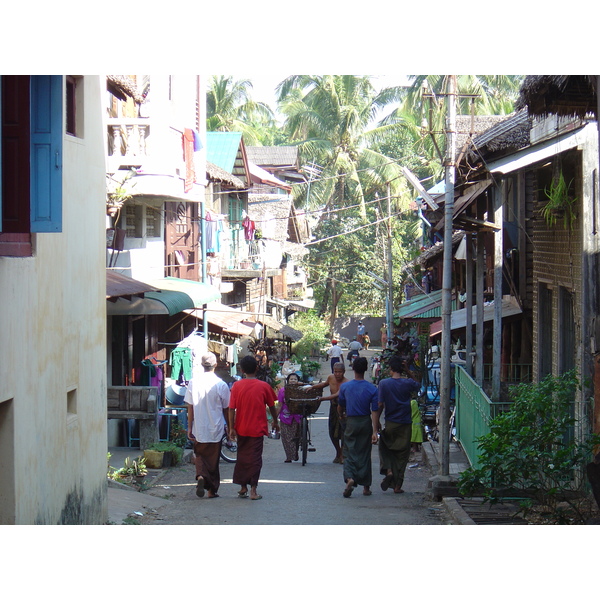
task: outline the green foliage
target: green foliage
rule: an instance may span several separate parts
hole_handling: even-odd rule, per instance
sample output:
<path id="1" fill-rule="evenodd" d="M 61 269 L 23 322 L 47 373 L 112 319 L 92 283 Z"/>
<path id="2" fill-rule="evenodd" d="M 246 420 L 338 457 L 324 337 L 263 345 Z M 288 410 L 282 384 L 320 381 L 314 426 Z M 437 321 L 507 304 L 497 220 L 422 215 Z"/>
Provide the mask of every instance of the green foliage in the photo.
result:
<path id="1" fill-rule="evenodd" d="M 300 362 L 301 366 L 301 371 L 303 376 L 303 380 L 307 382 L 309 378 L 316 376 L 321 366 L 319 362 L 312 360 L 308 357 L 303 357 Z"/>
<path id="2" fill-rule="evenodd" d="M 173 464 L 176 465 L 181 462 L 183 455 L 183 447 L 181 447 L 172 441 L 163 441 L 152 444 L 148 449 L 153 450 L 160 452 L 172 452 Z"/>
<path id="3" fill-rule="evenodd" d="M 497 503 L 504 488 L 530 499 L 522 504 L 525 511 L 534 503 L 543 506 L 555 522 L 566 522 L 566 513 L 578 523 L 586 520 L 585 465 L 591 460 L 594 447 L 600 444 L 600 435 L 588 435 L 581 439 L 574 433 L 575 425 L 585 426 L 573 416 L 573 403 L 578 383 L 574 371 L 558 377 L 549 376 L 538 384 L 522 384 L 512 389 L 513 403 L 510 409 L 492 420 L 489 433 L 479 438 L 479 468 L 466 470 L 460 477 L 459 492 L 464 495 L 483 495 L 486 502 Z"/>
<path id="4" fill-rule="evenodd" d="M 270 107 L 261 102 L 256 102 L 251 99 L 252 82 L 248 80 L 235 80 L 230 76 L 213 76 L 207 95 L 207 131 L 235 131 L 242 132 L 246 145 L 261 145 L 266 136 L 276 137 L 272 130 L 276 127 L 273 111 Z"/>
<path id="5" fill-rule="evenodd" d="M 187 435 L 187 430 L 183 427 L 181 425 L 177 419 L 171 424 L 170 433 L 170 441 L 180 448 L 184 448 L 186 445 L 188 440 Z"/>
<path id="6" fill-rule="evenodd" d="M 108 471 L 107 475 L 109 479 L 120 482 L 130 482 L 135 478 L 145 476 L 147 473 L 147 469 L 144 458 L 132 459 L 129 457 L 125 457 L 124 466 L 118 469 L 108 466 Z M 108 452 L 107 457 L 110 460 L 111 455 Z"/>
<path id="7" fill-rule="evenodd" d="M 326 332 L 327 334 L 327 326 L 314 310 L 307 311 L 309 312 L 296 314 L 291 325 L 303 334 L 303 338 L 293 345 L 293 350 L 294 354 L 303 357 L 313 356 L 320 352 L 320 348 L 327 343 Z"/>
<path id="8" fill-rule="evenodd" d="M 544 191 L 548 200 L 541 210 L 542 215 L 549 227 L 553 227 L 556 223 L 559 212 L 564 212 L 564 228 L 573 229 L 575 218 L 575 214 L 573 208 L 577 198 L 569 196 L 569 190 L 571 182 L 567 183 L 561 170 L 559 176 L 554 178 L 550 184 Z"/>

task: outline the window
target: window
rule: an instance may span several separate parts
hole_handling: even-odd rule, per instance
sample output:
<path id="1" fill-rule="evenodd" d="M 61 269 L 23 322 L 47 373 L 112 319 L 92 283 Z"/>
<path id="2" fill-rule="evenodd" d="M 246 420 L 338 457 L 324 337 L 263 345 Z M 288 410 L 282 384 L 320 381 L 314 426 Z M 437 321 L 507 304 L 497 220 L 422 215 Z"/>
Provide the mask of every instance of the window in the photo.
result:
<path id="1" fill-rule="evenodd" d="M 538 346 L 539 350 L 538 365 L 538 375 L 540 380 L 552 373 L 552 353 L 553 347 L 552 306 L 553 302 L 552 295 L 552 290 L 546 285 L 540 284 L 538 290 Z"/>
<path id="2" fill-rule="evenodd" d="M 574 315 L 574 294 L 565 287 L 559 287 L 559 324 L 558 328 L 559 346 L 559 373 L 561 374 L 575 368 L 576 362 L 575 322 Z"/>
<path id="3" fill-rule="evenodd" d="M 83 138 L 83 84 L 81 76 L 66 76 L 66 90 L 65 101 L 66 123 L 66 133 L 79 138 Z"/>
<path id="4" fill-rule="evenodd" d="M 133 205 L 125 204 L 126 231 L 126 237 L 131 238 L 160 238 L 162 234 L 161 226 L 162 222 L 160 209 L 154 207 L 145 205 Z"/>
<path id="5" fill-rule="evenodd" d="M 0 256 L 31 256 L 31 233 L 60 232 L 62 225 L 62 76 L 21 76 L 1 76 L 0 97 L 1 114 L 0 127 L 1 138 L 0 189 Z"/>

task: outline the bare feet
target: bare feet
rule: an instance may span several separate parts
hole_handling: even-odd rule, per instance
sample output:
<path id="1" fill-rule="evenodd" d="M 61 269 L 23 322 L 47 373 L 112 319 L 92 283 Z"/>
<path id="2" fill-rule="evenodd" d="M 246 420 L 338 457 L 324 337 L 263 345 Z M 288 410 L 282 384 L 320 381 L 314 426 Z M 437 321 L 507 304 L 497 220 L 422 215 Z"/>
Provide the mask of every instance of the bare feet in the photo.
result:
<path id="1" fill-rule="evenodd" d="M 202 476 L 197 477 L 196 494 L 199 497 L 203 497 L 205 493 L 204 486 L 204 480 Z"/>
<path id="2" fill-rule="evenodd" d="M 372 491 L 371 491 L 369 486 L 364 486 L 363 493 L 363 495 L 368 496 L 372 495 Z"/>
<path id="3" fill-rule="evenodd" d="M 257 489 L 256 486 L 252 486 L 251 488 L 250 495 L 250 499 L 253 500 L 258 500 L 262 498 L 262 496 L 261 495 L 257 493 Z"/>
<path id="4" fill-rule="evenodd" d="M 354 480 L 350 477 L 347 481 L 346 487 L 343 493 L 344 498 L 348 498 L 351 496 L 354 486 Z"/>
<path id="5" fill-rule="evenodd" d="M 394 492 L 395 493 L 399 494 L 400 493 L 404 493 L 404 490 L 400 487 L 395 487 Z"/>

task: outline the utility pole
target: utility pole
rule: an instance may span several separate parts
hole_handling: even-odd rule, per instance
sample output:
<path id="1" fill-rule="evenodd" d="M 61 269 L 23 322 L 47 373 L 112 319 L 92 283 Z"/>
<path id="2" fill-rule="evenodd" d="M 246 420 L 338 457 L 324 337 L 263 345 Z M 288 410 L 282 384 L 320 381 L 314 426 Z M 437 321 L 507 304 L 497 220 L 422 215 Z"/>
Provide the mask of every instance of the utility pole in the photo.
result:
<path id="1" fill-rule="evenodd" d="M 442 341 L 441 364 L 440 397 L 440 435 L 441 461 L 441 474 L 443 478 L 449 476 L 449 438 L 450 396 L 452 384 L 451 361 L 451 323 L 452 301 L 452 250 L 455 168 L 456 124 L 456 75 L 448 77 L 447 90 L 446 153 L 445 162 L 445 193 L 444 226 L 443 269 L 442 296 Z"/>
<path id="2" fill-rule="evenodd" d="M 392 326 L 393 312 L 393 272 L 392 249 L 391 213 L 391 186 L 389 182 L 387 184 L 387 276 L 388 286 L 387 291 L 388 297 L 386 305 L 387 335 L 387 339 L 391 341 L 393 330 Z"/>

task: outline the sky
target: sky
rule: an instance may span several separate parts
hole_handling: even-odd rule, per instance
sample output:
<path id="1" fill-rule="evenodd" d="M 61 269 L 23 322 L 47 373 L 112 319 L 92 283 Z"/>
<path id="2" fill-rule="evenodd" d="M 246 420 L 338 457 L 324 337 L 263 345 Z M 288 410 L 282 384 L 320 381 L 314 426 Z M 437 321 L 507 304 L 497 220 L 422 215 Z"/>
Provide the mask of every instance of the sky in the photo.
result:
<path id="1" fill-rule="evenodd" d="M 229 73 L 223 73 L 223 75 L 231 75 L 234 79 L 239 80 L 247 79 L 251 81 L 253 85 L 249 96 L 256 102 L 265 102 L 271 109 L 276 110 L 276 104 L 275 87 L 284 79 L 293 73 L 291 72 L 284 74 L 257 73 L 252 74 L 237 75 Z M 377 90 L 398 85 L 408 85 L 408 75 L 394 74 L 390 74 L 384 75 L 381 74 L 372 76 L 372 83 Z"/>

